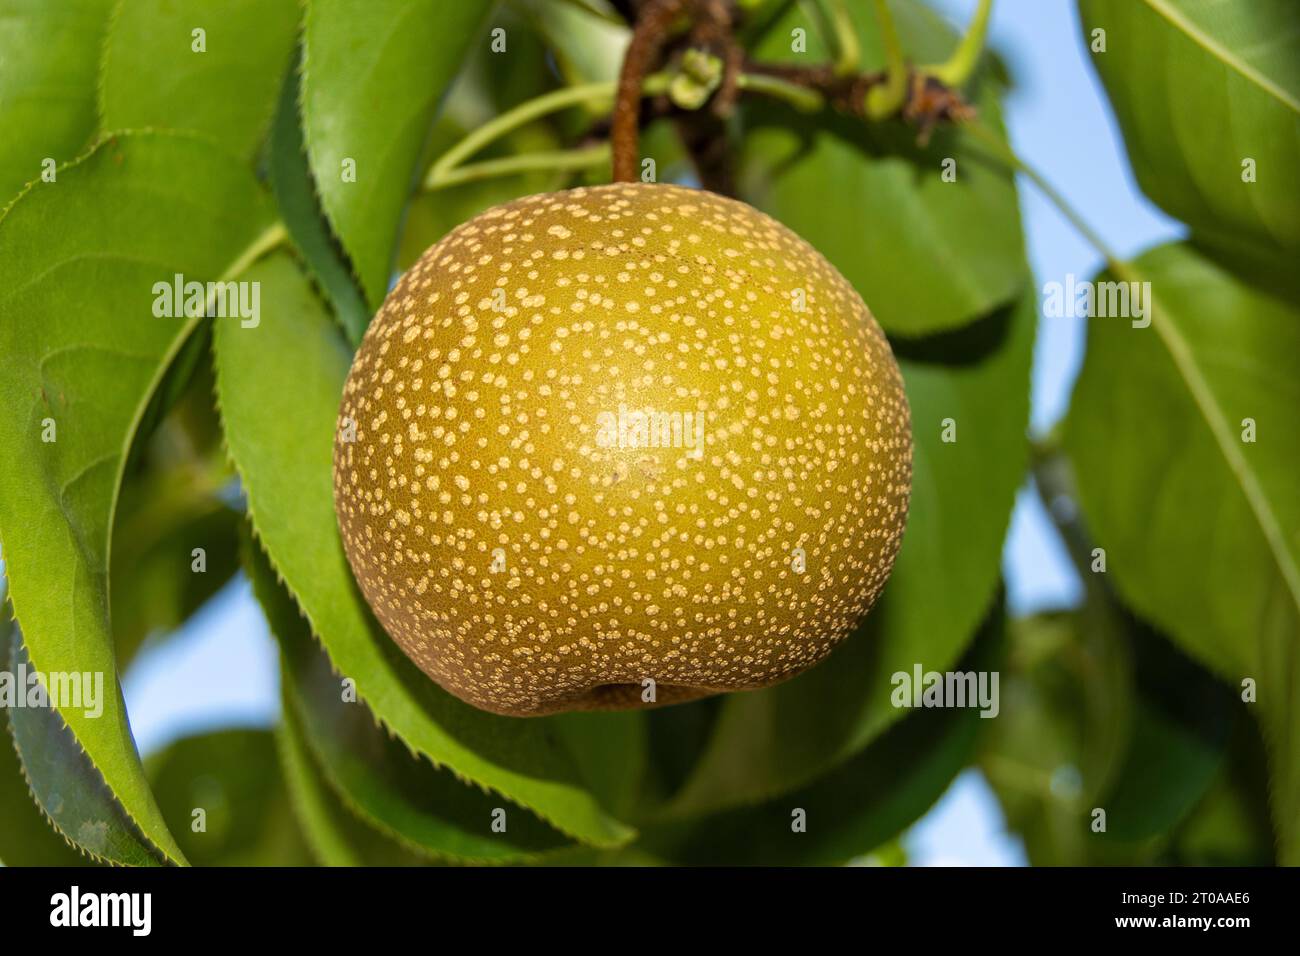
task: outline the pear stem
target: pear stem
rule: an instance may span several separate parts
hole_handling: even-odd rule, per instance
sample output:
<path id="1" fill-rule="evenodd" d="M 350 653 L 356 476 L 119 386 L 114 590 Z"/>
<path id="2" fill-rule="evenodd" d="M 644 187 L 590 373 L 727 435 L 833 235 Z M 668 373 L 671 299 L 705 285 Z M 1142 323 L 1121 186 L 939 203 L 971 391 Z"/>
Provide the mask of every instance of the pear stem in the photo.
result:
<path id="1" fill-rule="evenodd" d="M 619 76 L 611 132 L 613 155 L 612 178 L 613 182 L 631 182 L 636 180 L 639 157 L 640 101 L 643 95 L 644 77 L 666 44 L 671 26 L 685 8 L 685 0 L 646 0 L 625 53 Z"/>

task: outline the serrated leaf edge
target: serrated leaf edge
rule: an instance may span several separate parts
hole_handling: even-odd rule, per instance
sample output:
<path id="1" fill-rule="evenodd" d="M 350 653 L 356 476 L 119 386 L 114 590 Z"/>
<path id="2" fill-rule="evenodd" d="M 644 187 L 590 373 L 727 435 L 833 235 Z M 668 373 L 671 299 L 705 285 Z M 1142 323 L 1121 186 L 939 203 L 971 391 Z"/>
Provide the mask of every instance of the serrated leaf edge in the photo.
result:
<path id="1" fill-rule="evenodd" d="M 636 830 L 617 818 L 609 817 L 628 832 L 623 839 L 604 844 L 594 843 L 561 824 L 550 815 L 484 782 L 466 774 L 450 764 L 441 763 L 431 755 L 415 747 L 381 717 L 367 701 L 358 685 L 358 697 L 364 702 L 379 726 L 394 739 L 401 740 L 413 755 L 427 759 L 435 769 L 449 771 L 460 783 L 477 787 L 486 794 L 497 796 L 533 814 L 559 832 L 585 845 L 601 848 L 615 848 L 626 845 L 636 838 Z M 220 363 L 216 362 L 214 403 L 223 427 L 223 442 L 229 462 L 239 476 L 244 487 L 248 522 L 254 538 L 279 582 L 290 596 L 313 637 L 330 662 L 331 671 L 342 677 L 319 634 L 319 630 L 294 590 L 287 582 L 261 536 L 248 488 L 247 479 L 231 451 L 225 431 L 228 427 L 220 399 L 221 385 Z"/>
<path id="2" fill-rule="evenodd" d="M 150 399 L 176 356 L 201 322 L 202 318 L 192 318 L 179 330 L 172 344 L 160 359 L 157 371 L 145 392 L 144 400 L 138 404 L 129 423 L 118 465 L 107 517 L 107 526 L 111 529 L 115 521 L 126 461 L 141 420 Z M 186 139 L 216 148 L 229 159 L 235 157 L 213 138 L 197 131 L 144 127 L 103 132 L 78 156 L 56 167 L 59 172 L 85 164 L 92 156 L 121 138 L 143 140 L 152 137 Z M 238 255 L 219 279 L 224 280 L 240 273 L 265 252 L 260 246 L 266 234 L 262 234 Z M 18 202 L 42 183 L 34 181 L 13 197 L 0 216 L 0 226 Z M 165 850 L 151 838 L 146 841 L 155 847 L 168 859 L 180 864 L 188 864 L 177 845 L 175 854 Z M 20 618 L 17 599 L 10 579 L 8 599 L 16 622 Z M 123 814 L 140 832 L 144 832 L 139 821 L 122 803 Z M 111 569 L 111 532 L 105 547 L 105 569 Z M 74 733 L 73 736 L 89 761 L 103 779 L 103 774 Z M 104 598 L 106 612 L 111 622 L 111 608 L 106 587 Z M 121 805 L 115 789 L 105 780 L 108 790 Z M 29 645 L 27 653 L 39 670 L 39 665 Z M 117 680 L 116 654 L 114 654 L 114 680 Z"/>
<path id="3" fill-rule="evenodd" d="M 51 816 L 37 795 L 13 726 L 12 715 L 6 712 L 3 721 L 6 729 L 4 733 L 17 758 L 19 769 L 29 796 L 50 828 L 64 840 L 67 845 L 94 862 L 116 867 L 126 867 L 125 863 L 96 853 L 75 840 Z M 141 829 L 121 802 L 58 709 L 51 705 L 49 709 L 59 716 L 64 731 L 76 744 L 86 764 L 98 776 L 110 798 L 133 828 L 135 836 L 158 857 L 158 863 L 165 866 L 171 863 L 167 856 Z M 17 619 L 11 608 L 10 621 L 16 625 Z M 0 604 L 4 603 L 0 597 Z"/>

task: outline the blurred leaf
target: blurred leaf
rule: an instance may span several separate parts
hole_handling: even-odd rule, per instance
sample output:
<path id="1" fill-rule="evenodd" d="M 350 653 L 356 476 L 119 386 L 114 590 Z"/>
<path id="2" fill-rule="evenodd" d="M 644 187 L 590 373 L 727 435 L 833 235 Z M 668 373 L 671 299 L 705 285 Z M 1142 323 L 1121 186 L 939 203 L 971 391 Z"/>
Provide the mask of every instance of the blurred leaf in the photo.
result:
<path id="1" fill-rule="evenodd" d="M 300 64 L 296 58 L 293 68 L 286 72 L 269 143 L 268 174 L 282 218 L 311 276 L 324 293 L 354 348 L 360 341 L 370 317 L 370 311 L 352 274 L 350 266 L 324 215 L 303 144 L 300 104 Z"/>
<path id="2" fill-rule="evenodd" d="M 155 317 L 153 285 L 180 273 L 190 280 L 214 280 L 235 268 L 267 223 L 266 210 L 249 171 L 193 137 L 150 132 L 117 136 L 59 172 L 58 189 L 28 192 L 0 218 L 0 404 L 8 411 L 0 419 L 0 526 L 12 599 L 33 661 L 41 670 L 102 672 L 108 693 L 103 718 L 89 721 L 76 711 L 66 714 L 71 729 L 135 822 L 173 859 L 181 857 L 149 792 L 127 722 L 117 680 L 108 610 L 108 546 L 123 462 L 139 420 L 161 376 L 200 320 Z M 56 441 L 41 440 L 49 422 L 57 427 Z"/>
<path id="3" fill-rule="evenodd" d="M 675 812 L 690 813 L 763 799 L 800 786 L 862 748 L 900 715 L 890 703 L 890 676 L 920 663 L 925 670 L 945 671 L 958 658 L 988 610 L 998 582 L 1000 553 L 1014 498 L 1025 472 L 1029 379 L 1037 301 L 1028 294 L 1017 303 L 959 331 L 895 345 L 911 407 L 914 447 L 912 491 L 907 528 L 893 573 L 877 606 L 827 662 L 772 689 L 734 694 L 725 701 L 711 745 L 675 804 Z M 943 421 L 955 420 L 957 442 L 942 442 Z"/>
<path id="4" fill-rule="evenodd" d="M 133 439 L 125 475 L 129 479 L 151 469 L 191 468 L 203 472 L 212 483 L 224 482 L 234 476 L 226 456 L 220 420 L 213 401 L 215 382 L 211 353 L 211 326 L 203 323 L 186 341 L 167 369 L 140 421 Z M 183 363 L 188 369 L 178 368 Z"/>
<path id="5" fill-rule="evenodd" d="M 290 809 L 272 733 L 264 730 L 230 729 L 186 738 L 175 742 L 146 761 L 148 773 L 164 815 L 190 861 L 197 866 L 298 866 L 312 862 Z M 195 813 L 203 810 L 199 832 Z"/>
<path id="6" fill-rule="evenodd" d="M 678 863 L 739 865 L 830 865 L 843 863 L 874 850 L 904 830 L 938 800 L 972 755 L 980 724 L 993 723 L 974 708 L 935 708 L 909 712 L 858 754 L 812 784 L 768 802 L 707 817 L 684 826 L 670 827 L 667 834 L 648 832 L 648 846 Z M 996 669 L 1002 640 L 1002 613 L 1000 606 L 992 615 L 977 645 L 957 669 L 961 671 L 989 672 Z M 804 810 L 807 832 L 793 832 L 792 822 L 794 810 Z M 667 839 L 664 847 L 656 839 Z"/>
<path id="7" fill-rule="evenodd" d="M 426 0 L 307 0 L 302 81 L 302 111 L 309 162 L 325 212 L 350 258 L 371 310 L 377 308 L 387 291 L 402 214 L 420 170 L 417 165 L 432 119 L 470 44 L 487 40 L 480 30 L 492 5 L 483 0 L 461 0 L 455 4 Z M 344 162 L 355 162 L 355 181 L 345 181 Z"/>
<path id="8" fill-rule="evenodd" d="M 517 0 L 553 52 L 561 73 L 568 85 L 617 80 L 631 31 L 628 27 L 604 18 L 574 3 L 558 0 Z"/>
<path id="9" fill-rule="evenodd" d="M 913 714 L 888 729 L 860 753 L 813 784 L 770 801 L 702 818 L 674 835 L 675 846 L 659 849 L 651 832 L 648 845 L 676 863 L 695 865 L 840 865 L 877 848 L 919 818 L 939 799 L 973 752 L 979 714 L 970 711 L 930 710 Z M 793 811 L 805 811 L 808 832 L 792 832 Z"/>
<path id="10" fill-rule="evenodd" d="M 450 117 L 468 130 L 494 119 L 501 113 L 564 83 L 558 74 L 547 43 L 548 29 L 545 23 L 533 21 L 517 0 L 494 5 L 487 28 L 505 30 L 507 47 L 503 53 L 492 50 L 490 34 L 485 33 L 481 40 L 468 46 L 439 115 L 437 125 Z M 560 12 L 566 3 L 551 4 L 546 19 L 553 25 L 571 15 L 583 16 L 577 11 Z M 426 158 L 432 161 L 451 143 L 446 143 L 440 149 L 427 151 Z"/>
<path id="11" fill-rule="evenodd" d="M 1133 734 L 1125 765 L 1117 779 L 1115 788 L 1103 801 L 1107 812 L 1107 837 L 1135 841 L 1163 835 L 1184 817 L 1204 793 L 1219 767 L 1223 754 L 1223 741 L 1200 736 L 1190 727 L 1176 721 L 1145 702 L 1139 702 L 1135 715 Z M 1226 738 L 1226 727 L 1212 728 L 1223 731 Z"/>
<path id="12" fill-rule="evenodd" d="M 1105 29 L 1106 51 L 1090 54 L 1115 110 L 1139 186 L 1165 211 L 1189 224 L 1197 237 L 1215 246 L 1261 252 L 1282 263 L 1300 253 L 1300 179 L 1295 174 L 1296 156 L 1300 154 L 1300 5 L 1293 0 L 1079 0 L 1086 45 L 1095 29 Z M 1249 158 L 1256 163 L 1256 182 L 1243 182 L 1243 161 Z"/>
<path id="13" fill-rule="evenodd" d="M 275 733 L 281 764 L 296 817 L 312 853 L 320 864 L 326 866 L 418 866 L 427 862 L 365 824 L 342 804 L 322 778 L 303 738 L 303 729 L 294 708 L 289 701 L 284 701 L 281 724 Z"/>
<path id="14" fill-rule="evenodd" d="M 128 455 L 111 538 L 112 567 L 109 572 L 111 621 L 118 667 L 124 670 L 147 637 L 158 632 L 173 633 L 231 579 L 238 567 L 237 541 L 240 516 L 231 507 L 234 477 L 221 441 L 219 418 L 213 404 L 215 381 L 211 366 L 211 327 L 204 325 L 191 335 L 170 365 L 140 421 Z M 206 571 L 193 572 L 194 548 L 204 549 Z M 197 344 L 198 355 L 189 356 Z"/>
<path id="15" fill-rule="evenodd" d="M 5 707 L 12 739 L 30 793 L 59 832 L 95 858 L 122 865 L 155 866 L 163 864 L 165 858 L 136 827 L 66 724 L 63 715 L 75 713 L 93 714 L 91 673 L 83 672 L 77 675 L 83 708 L 65 707 L 61 712 L 50 705 L 47 696 L 33 701 L 32 666 L 17 627 L 9 637 L 8 662 L 18 692 L 25 698 L 26 706 Z M 105 679 L 100 699 L 113 693 Z"/>
<path id="16" fill-rule="evenodd" d="M 1229 737 L 1239 716 L 1233 691 L 1159 635 L 1136 622 L 1120 620 L 1118 626 L 1126 626 L 1133 651 L 1136 697 L 1132 726 L 1123 762 L 1102 800 L 1107 810 L 1107 838 L 1132 841 L 1167 835 L 1204 794 L 1222 764 Z"/>
<path id="17" fill-rule="evenodd" d="M 287 257 L 278 256 L 255 267 L 250 277 L 262 282 L 262 322 L 255 330 L 219 324 L 215 336 L 219 397 L 231 453 L 242 476 L 257 536 L 340 673 L 356 680 L 358 693 L 380 720 L 415 750 L 461 777 L 504 794 L 571 836 L 598 845 L 622 844 L 634 834 L 600 806 L 553 720 L 505 718 L 479 711 L 446 693 L 415 667 L 375 621 L 352 578 L 340 540 L 333 505 L 332 451 L 337 412 L 350 356 L 306 281 Z M 282 388 L 284 370 L 293 369 L 294 389 Z M 622 722 L 599 725 L 597 733 L 631 726 Z"/>
<path id="18" fill-rule="evenodd" d="M 1164 857 L 1174 866 L 1243 866 L 1272 865 L 1275 861 L 1268 802 L 1267 760 L 1262 741 L 1253 722 L 1238 719 L 1226 750 L 1227 763 L 1217 776 L 1212 787 L 1171 837 Z"/>
<path id="19" fill-rule="evenodd" d="M 0 864 L 8 866 L 82 866 L 90 864 L 89 858 L 77 851 L 59 834 L 42 813 L 28 785 L 10 730 L 8 717 L 9 709 L 5 708 L 6 716 L 0 719 L 0 821 Z M 13 633 L 9 610 L 0 580 L 0 672 L 14 673 L 11 658 Z"/>
<path id="20" fill-rule="evenodd" d="M 110 602 L 118 663 L 125 665 L 150 633 L 177 629 L 231 579 L 238 568 L 238 527 L 241 517 L 214 495 L 208 477 L 193 470 L 180 468 L 161 471 L 150 471 L 123 484 L 113 538 L 113 568 L 110 573 Z M 206 570 L 200 573 L 193 570 L 193 549 L 203 548 Z"/>
<path id="21" fill-rule="evenodd" d="M 653 808 L 665 802 L 683 787 L 704 755 L 715 732 L 717 720 L 728 698 L 724 695 L 718 695 L 685 704 L 653 709 L 645 713 L 648 755 L 646 776 L 642 784 L 640 797 L 643 808 Z"/>
<path id="22" fill-rule="evenodd" d="M 104 47 L 100 81 L 100 116 L 104 130 L 144 128 L 191 130 L 206 134 L 238 157 L 251 157 L 270 125 L 277 94 L 295 42 L 298 17 L 297 0 L 224 0 L 217 6 L 205 0 L 128 0 L 118 3 Z"/>
<path id="23" fill-rule="evenodd" d="M 515 861 L 571 842 L 526 811 L 507 812 L 506 834 L 492 832 L 493 813 L 505 800 L 459 780 L 448 770 L 439 770 L 386 733 L 363 703 L 343 700 L 343 684 L 316 643 L 293 601 L 278 583 L 264 553 L 250 541 L 247 569 L 259 600 L 282 647 L 284 701 L 296 710 L 303 738 L 326 779 L 351 810 L 385 834 L 413 850 L 446 859 L 483 862 Z"/>
<path id="24" fill-rule="evenodd" d="M 747 49 L 770 32 L 772 26 L 776 23 L 793 8 L 801 5 L 801 0 L 747 0 L 745 15 L 736 34 Z M 817 31 L 815 35 L 823 44 L 828 43 L 829 37 L 822 35 L 823 31 Z M 809 27 L 815 29 L 821 18 L 809 17 Z"/>
<path id="25" fill-rule="evenodd" d="M 428 166 L 473 130 L 555 85 L 537 26 L 520 16 L 513 6 L 503 5 L 496 10 L 491 25 L 507 30 L 508 45 L 506 54 L 493 53 L 486 42 L 470 48 L 430 136 L 421 168 Z M 524 196 L 559 189 L 573 178 L 571 173 L 537 170 L 522 174 L 488 178 L 430 191 L 418 191 L 408 207 L 398 251 L 397 269 L 404 272 L 433 244 L 463 222 L 493 206 Z M 516 129 L 476 154 L 469 162 L 561 149 L 562 141 L 557 132 L 559 117 L 548 117 Z M 501 67 L 503 60 L 509 63 L 508 70 Z"/>
<path id="26" fill-rule="evenodd" d="M 1057 612 L 1011 621 L 1009 658 L 1001 682 L 1001 714 L 982 731 L 980 766 L 1001 804 L 1009 829 L 1022 839 L 1031 865 L 1077 865 L 1095 860 L 1101 842 L 1089 829 L 1091 809 L 1097 806 L 1110 769 L 1122 761 L 1130 732 L 1133 690 L 1125 643 L 1108 620 L 1095 616 L 1087 623 L 1079 612 Z M 1147 847 L 1130 848 L 1128 863 L 1146 859 Z M 1108 732 L 1118 726 L 1122 735 Z"/>
<path id="27" fill-rule="evenodd" d="M 211 407 L 210 329 L 205 323 L 188 336 L 171 357 L 138 419 L 123 469 L 124 478 L 141 470 L 143 458 L 149 450 L 154 435 L 174 409 L 188 398 L 191 410 L 195 405 L 192 394 L 196 386 L 207 384 L 207 403 Z M 200 382 L 200 378 L 207 378 L 207 383 Z"/>
<path id="28" fill-rule="evenodd" d="M 1203 797 L 1221 764 L 1229 733 L 1237 719 L 1230 690 L 1163 639 L 1096 595 L 1081 611 L 1041 614 L 1012 623 L 1012 651 L 1003 685 L 1003 715 L 987 729 L 981 766 L 1003 805 L 1011 827 L 1024 838 L 1031 862 L 1038 866 L 1158 862 L 1169 834 Z M 1106 832 L 1091 831 L 1093 808 L 1106 810 Z"/>
<path id="29" fill-rule="evenodd" d="M 1131 734 L 1134 691 L 1129 650 L 1117 616 L 1098 601 L 1077 612 L 1044 613 L 1010 622 L 1009 653 L 1002 680 L 1002 713 L 985 728 L 983 767 L 1014 828 L 1026 839 L 1032 860 L 1037 863 L 1073 863 L 1087 834 L 1086 812 L 1100 800 L 1122 763 Z"/>
<path id="30" fill-rule="evenodd" d="M 398 268 L 404 272 L 431 246 L 457 226 L 491 207 L 528 195 L 560 188 L 572 177 L 567 174 L 536 170 L 530 173 L 479 180 L 416 195 L 410 205 L 398 252 Z M 502 141 L 501 147 L 513 153 L 555 148 L 554 136 L 548 130 L 527 128 Z M 446 148 L 453 145 L 468 131 L 454 122 L 443 121 L 435 132 L 435 140 Z"/>
<path id="31" fill-rule="evenodd" d="M 825 255 L 857 289 L 883 327 L 892 334 L 919 335 L 962 326 L 1015 299 L 1025 280 L 1024 256 L 1014 179 L 1007 171 L 985 161 L 977 149 L 968 150 L 954 130 L 940 130 L 926 149 L 915 145 L 915 133 L 896 121 L 880 124 L 826 114 L 810 119 L 781 106 L 757 103 L 746 112 L 748 126 L 741 157 L 741 196 L 792 228 Z M 956 41 L 952 28 L 916 0 L 891 2 L 905 50 L 917 61 L 942 61 Z M 756 50 L 756 57 L 777 62 L 808 63 L 827 56 L 806 10 L 797 4 L 786 13 Z M 884 58 L 875 19 L 868 3 L 848 5 L 857 25 L 867 67 L 883 66 Z M 1001 130 L 996 85 L 986 77 L 977 81 L 972 97 L 987 128 Z M 790 52 L 790 30 L 799 25 L 808 31 L 808 54 Z M 947 157 L 956 160 L 956 182 L 944 182 L 942 164 Z"/>
<path id="32" fill-rule="evenodd" d="M 638 710 L 615 712 L 576 712 L 557 714 L 547 718 L 550 730 L 577 766 L 579 777 L 601 807 L 619 820 L 626 820 L 635 812 L 642 795 L 642 788 L 648 768 L 648 733 L 646 727 L 646 712 Z"/>
<path id="33" fill-rule="evenodd" d="M 49 158 L 61 163 L 78 153 L 91 139 L 96 129 L 96 88 L 99 54 L 113 4 L 112 0 L 65 0 L 56 4 L 45 0 L 6 0 L 0 15 L 0 128 L 5 132 L 0 139 L 0 210 L 7 206 L 25 184 L 40 178 L 42 160 Z"/>
<path id="34" fill-rule="evenodd" d="M 447 105 L 434 126 L 426 154 L 431 163 L 475 129 L 506 110 L 555 87 L 555 71 L 545 44 L 583 56 L 596 52 L 596 59 L 610 59 L 615 76 L 628 31 L 582 10 L 570 2 L 544 2 L 499 7 L 492 19 L 492 26 L 507 29 L 509 46 L 506 54 L 493 53 L 485 43 L 471 49 L 448 97 Z M 494 177 L 417 193 L 408 208 L 398 252 L 398 270 L 405 271 L 432 245 L 457 226 L 492 207 L 528 195 L 609 180 L 610 168 L 607 163 L 578 173 L 561 170 L 535 170 L 515 175 Z M 473 157 L 473 162 L 559 149 L 586 141 L 595 123 L 597 112 L 575 107 L 527 124 L 498 139 Z M 677 173 L 690 168 L 671 120 L 652 121 L 641 133 L 641 154 L 656 158 L 658 181 L 677 181 Z M 611 35 L 620 37 L 616 59 L 592 45 L 611 42 Z M 586 73 L 576 74 L 561 65 L 562 72 L 574 83 L 587 82 Z M 510 69 L 501 69 L 502 59 L 508 59 Z M 594 78 L 609 78 L 597 70 Z"/>
<path id="35" fill-rule="evenodd" d="M 1236 688 L 1246 677 L 1257 681 L 1259 712 L 1272 757 L 1273 807 L 1286 860 L 1300 862 L 1300 501 L 1295 489 L 1295 464 L 1300 458 L 1296 413 L 1300 406 L 1300 306 L 1268 296 L 1212 264 L 1184 245 L 1169 245 L 1142 255 L 1123 278 L 1151 282 L 1152 320 L 1149 328 L 1134 328 L 1127 319 L 1099 318 L 1089 321 L 1087 355 L 1076 388 L 1064 440 L 1078 475 L 1081 504 L 1124 602 Z M 1243 441 L 1246 418 L 1258 429 L 1255 441 Z"/>

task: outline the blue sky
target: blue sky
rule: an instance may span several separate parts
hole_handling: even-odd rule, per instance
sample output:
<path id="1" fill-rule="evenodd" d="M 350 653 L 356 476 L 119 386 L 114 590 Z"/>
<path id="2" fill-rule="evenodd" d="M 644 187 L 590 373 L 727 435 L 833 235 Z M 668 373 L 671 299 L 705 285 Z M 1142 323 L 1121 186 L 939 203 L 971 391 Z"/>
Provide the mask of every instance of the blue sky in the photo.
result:
<path id="1" fill-rule="evenodd" d="M 1006 100 L 1007 121 L 1014 148 L 1049 179 L 1121 255 L 1182 235 L 1182 227 L 1159 212 L 1137 192 L 1105 97 L 1086 59 L 1074 3 L 1069 0 L 996 0 L 990 40 L 1011 69 L 1016 87 Z M 126 675 L 124 687 L 136 740 L 146 754 L 177 737 L 218 725 L 270 725 L 279 711 L 276 651 L 246 582 L 235 581 L 174 639 L 145 650 Z M 1018 841 L 1004 833 L 995 800 L 976 771 L 962 774 L 938 805 L 911 832 L 905 841 L 915 863 L 1015 864 L 1024 861 Z M 1019 495 L 1004 555 L 1009 603 L 1020 614 L 1077 601 L 1080 586 L 1031 488 Z M 1040 319 L 1032 388 L 1032 421 L 1035 429 L 1047 430 L 1065 411 L 1083 352 L 1083 319 Z M 1087 279 L 1102 261 L 1043 198 L 1022 181 L 1021 202 L 1031 262 L 1038 286 L 1071 274 Z M 976 0 L 931 0 L 957 23 L 967 22 Z"/>

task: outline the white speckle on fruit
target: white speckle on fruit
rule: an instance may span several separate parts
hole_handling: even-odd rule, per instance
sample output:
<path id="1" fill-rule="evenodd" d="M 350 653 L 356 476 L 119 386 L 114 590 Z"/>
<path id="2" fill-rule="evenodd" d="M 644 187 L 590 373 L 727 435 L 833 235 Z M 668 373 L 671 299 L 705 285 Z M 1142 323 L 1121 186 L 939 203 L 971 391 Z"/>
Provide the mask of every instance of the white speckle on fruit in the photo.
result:
<path id="1" fill-rule="evenodd" d="M 358 423 L 354 440 L 335 446 L 335 498 L 345 549 L 368 602 L 392 637 L 430 677 L 457 696 L 486 709 L 520 716 L 591 707 L 641 706 L 642 680 L 656 680 L 660 705 L 708 693 L 768 686 L 819 662 L 865 615 L 889 576 L 905 524 L 911 477 L 910 414 L 889 344 L 856 292 L 825 259 L 782 225 L 742 203 L 672 185 L 619 184 L 534 196 L 492 209 L 450 232 L 401 278 L 370 327 L 345 384 L 340 415 Z M 601 419 L 630 409 L 673 413 L 680 427 L 669 445 L 601 443 Z M 689 422 L 699 422 L 700 447 L 688 447 Z M 806 570 L 791 569 L 796 548 L 805 554 Z M 804 310 L 790 306 L 795 288 L 803 290 Z"/>

